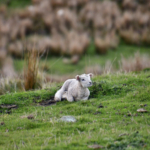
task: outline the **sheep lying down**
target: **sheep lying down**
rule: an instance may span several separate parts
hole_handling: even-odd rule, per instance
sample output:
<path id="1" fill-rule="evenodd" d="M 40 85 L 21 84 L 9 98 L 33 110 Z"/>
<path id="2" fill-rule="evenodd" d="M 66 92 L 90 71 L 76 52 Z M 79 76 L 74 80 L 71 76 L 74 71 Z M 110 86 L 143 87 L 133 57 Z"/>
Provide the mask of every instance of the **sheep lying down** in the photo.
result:
<path id="1" fill-rule="evenodd" d="M 54 99 L 57 101 L 61 101 L 62 98 L 64 98 L 68 100 L 69 102 L 83 100 L 88 100 L 89 94 L 90 96 L 90 92 L 88 88 L 88 87 L 92 86 L 92 83 L 91 78 L 93 75 L 91 72 L 90 74 L 86 74 L 78 75 L 77 74 L 76 79 L 70 79 L 66 80 L 61 88 L 61 89 L 58 90 L 55 95 Z"/>

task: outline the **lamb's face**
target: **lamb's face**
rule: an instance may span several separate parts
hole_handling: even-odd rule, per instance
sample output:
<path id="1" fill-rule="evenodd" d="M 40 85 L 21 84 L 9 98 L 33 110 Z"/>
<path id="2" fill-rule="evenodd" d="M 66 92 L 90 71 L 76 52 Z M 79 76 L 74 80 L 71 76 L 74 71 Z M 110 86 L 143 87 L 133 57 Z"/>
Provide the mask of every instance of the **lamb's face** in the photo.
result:
<path id="1" fill-rule="evenodd" d="M 93 74 L 90 73 L 91 74 L 87 74 L 77 75 L 76 78 L 80 83 L 82 87 L 86 88 L 92 86 L 91 76 L 92 78 Z"/>

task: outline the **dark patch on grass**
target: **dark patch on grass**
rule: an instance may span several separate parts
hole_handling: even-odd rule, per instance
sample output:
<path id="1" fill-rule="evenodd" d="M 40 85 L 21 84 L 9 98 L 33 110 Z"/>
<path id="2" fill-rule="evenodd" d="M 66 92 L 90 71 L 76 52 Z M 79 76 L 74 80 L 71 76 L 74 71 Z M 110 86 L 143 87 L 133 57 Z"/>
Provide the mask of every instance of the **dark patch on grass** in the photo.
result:
<path id="1" fill-rule="evenodd" d="M 54 100 L 54 96 L 51 96 L 50 99 L 42 100 L 43 101 L 40 100 L 39 102 L 40 97 L 37 97 L 37 99 L 34 99 L 33 102 L 36 103 L 37 103 L 42 106 L 47 106 L 56 104 L 57 101 Z"/>
<path id="2" fill-rule="evenodd" d="M 1 108 L 7 108 L 8 109 L 17 108 L 17 105 L 13 104 L 4 104 L 0 105 Z"/>
<path id="3" fill-rule="evenodd" d="M 17 105 L 13 104 L 1 104 L 0 107 L 0 113 L 7 114 L 11 114 L 12 113 L 11 109 L 17 109 L 19 107 Z"/>
<path id="4" fill-rule="evenodd" d="M 99 111 L 97 111 L 93 114 L 96 115 L 101 114 L 101 112 Z"/>
<path id="5" fill-rule="evenodd" d="M 99 108 L 103 108 L 105 107 L 101 104 L 97 107 Z"/>
<path id="6" fill-rule="evenodd" d="M 34 117 L 31 113 L 31 115 L 27 116 L 28 119 L 34 119 Z"/>
<path id="7" fill-rule="evenodd" d="M 53 100 L 49 99 L 51 100 L 44 100 L 38 104 L 42 105 L 40 106 L 47 106 L 56 104 L 56 102 L 57 101 Z"/>
<path id="8" fill-rule="evenodd" d="M 5 123 L 3 122 L 1 122 L 0 125 L 5 125 Z"/>
<path id="9" fill-rule="evenodd" d="M 5 113 L 7 114 L 11 114 L 13 112 L 10 110 L 6 110 Z"/>
<path id="10" fill-rule="evenodd" d="M 41 100 L 41 97 L 40 96 L 35 96 L 33 99 L 33 101 L 37 102 L 35 101 L 40 100 Z"/>
<path id="11" fill-rule="evenodd" d="M 35 123 L 33 122 L 29 122 L 25 127 L 25 129 L 30 130 L 30 129 L 34 129 L 40 127 L 40 124 Z"/>

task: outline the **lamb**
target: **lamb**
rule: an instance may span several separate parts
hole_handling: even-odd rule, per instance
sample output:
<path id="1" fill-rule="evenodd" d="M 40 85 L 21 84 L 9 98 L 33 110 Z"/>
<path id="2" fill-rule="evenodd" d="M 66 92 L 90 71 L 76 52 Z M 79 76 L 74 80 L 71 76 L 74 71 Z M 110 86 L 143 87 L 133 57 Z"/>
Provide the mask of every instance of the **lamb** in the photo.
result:
<path id="1" fill-rule="evenodd" d="M 68 100 L 70 102 L 82 100 L 88 100 L 89 94 L 90 96 L 90 92 L 88 88 L 88 87 L 92 86 L 92 83 L 91 78 L 93 75 L 91 72 L 90 74 L 86 74 L 78 75 L 77 74 L 76 79 L 70 79 L 66 80 L 61 88 L 62 89 L 60 89 L 56 92 L 55 97 L 54 96 L 55 101 L 61 101 L 62 98 L 64 98 Z"/>

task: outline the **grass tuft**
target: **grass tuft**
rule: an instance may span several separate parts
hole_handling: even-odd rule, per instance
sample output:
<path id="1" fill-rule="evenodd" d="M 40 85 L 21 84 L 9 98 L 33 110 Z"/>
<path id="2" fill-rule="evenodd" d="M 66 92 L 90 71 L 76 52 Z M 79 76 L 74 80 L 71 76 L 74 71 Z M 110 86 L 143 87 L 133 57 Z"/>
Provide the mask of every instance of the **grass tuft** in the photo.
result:
<path id="1" fill-rule="evenodd" d="M 35 89 L 37 78 L 38 71 L 39 67 L 39 55 L 38 51 L 34 50 L 34 47 L 32 50 L 27 52 L 27 54 L 25 58 L 25 60 L 27 64 L 27 68 L 25 69 L 24 70 L 24 82 L 25 90 L 28 90 Z"/>

